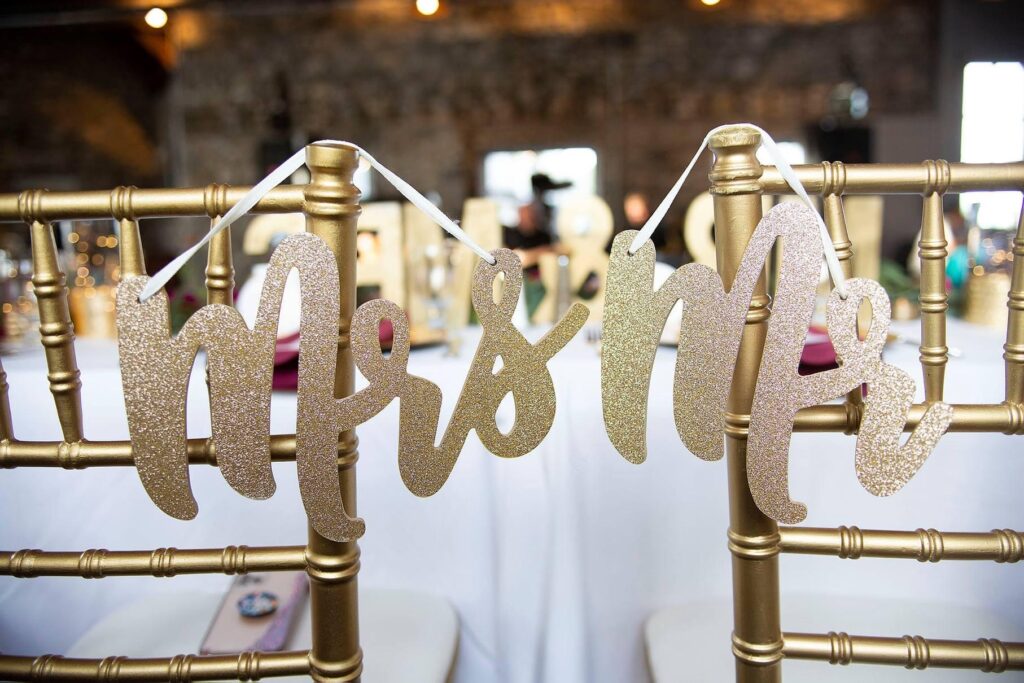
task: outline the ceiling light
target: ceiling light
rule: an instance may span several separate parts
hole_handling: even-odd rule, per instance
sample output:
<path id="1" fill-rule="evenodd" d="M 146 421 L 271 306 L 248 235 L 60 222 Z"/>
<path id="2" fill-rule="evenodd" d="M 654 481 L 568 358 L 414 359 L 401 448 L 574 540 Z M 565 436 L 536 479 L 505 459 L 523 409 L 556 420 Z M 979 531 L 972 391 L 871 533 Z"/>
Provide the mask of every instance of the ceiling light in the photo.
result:
<path id="1" fill-rule="evenodd" d="M 416 7 L 419 13 L 424 16 L 433 16 L 438 10 L 440 5 L 439 0 L 416 0 Z"/>
<path id="2" fill-rule="evenodd" d="M 164 27 L 168 20 L 168 15 L 164 9 L 157 7 L 153 7 L 146 13 L 144 18 L 147 25 L 155 29 L 159 29 Z"/>

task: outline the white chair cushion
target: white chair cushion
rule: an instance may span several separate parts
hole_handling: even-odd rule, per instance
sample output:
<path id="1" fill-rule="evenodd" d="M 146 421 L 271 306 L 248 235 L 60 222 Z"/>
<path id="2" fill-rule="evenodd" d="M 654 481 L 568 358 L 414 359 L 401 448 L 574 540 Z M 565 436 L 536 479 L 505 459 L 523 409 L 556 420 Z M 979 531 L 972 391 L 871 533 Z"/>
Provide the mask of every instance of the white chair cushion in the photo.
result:
<path id="1" fill-rule="evenodd" d="M 452 607 L 444 598 L 403 590 L 360 589 L 360 642 L 364 656 L 363 683 L 405 683 L 412 681 L 443 683 L 448 680 L 457 650 L 459 629 L 458 618 Z M 68 650 L 67 657 L 99 658 L 117 654 L 130 657 L 163 657 L 197 652 L 203 637 L 224 595 L 215 593 L 188 592 L 160 594 L 138 601 L 98 622 Z M 310 645 L 310 615 L 308 598 L 294 626 L 288 649 L 308 649 Z M 307 676 L 267 679 L 277 681 L 307 681 Z"/>
<path id="2" fill-rule="evenodd" d="M 938 639 L 971 639 L 986 637 L 1009 641 L 1022 641 L 1024 629 L 996 615 L 960 605 L 828 596 L 784 595 L 782 601 L 782 630 L 793 632 L 824 633 L 841 630 L 853 635 L 900 636 L 908 634 Z M 681 683 L 685 681 L 734 681 L 734 659 L 731 652 L 732 603 L 724 598 L 679 607 L 667 608 L 654 613 L 645 623 L 644 635 L 650 672 L 655 683 Z M 838 666 L 821 661 L 783 660 L 783 680 L 787 683 L 808 683 L 869 680 L 873 683 L 908 683 L 925 679 L 930 683 L 1016 680 L 985 673 L 978 671 L 929 668 L 925 673 L 900 667 L 857 664 Z"/>

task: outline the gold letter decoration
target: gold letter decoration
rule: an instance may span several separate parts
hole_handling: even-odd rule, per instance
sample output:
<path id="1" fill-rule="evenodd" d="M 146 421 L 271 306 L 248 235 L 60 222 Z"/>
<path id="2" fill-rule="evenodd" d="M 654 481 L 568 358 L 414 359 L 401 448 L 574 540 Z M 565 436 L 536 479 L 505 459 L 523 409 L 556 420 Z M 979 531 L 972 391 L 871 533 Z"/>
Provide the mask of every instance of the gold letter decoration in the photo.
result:
<path id="1" fill-rule="evenodd" d="M 349 517 L 344 510 L 337 473 L 338 434 L 372 418 L 398 396 L 401 400 L 399 462 L 403 480 L 416 495 L 431 495 L 441 487 L 452 470 L 470 429 L 476 429 L 486 447 L 502 457 L 518 457 L 534 449 L 549 431 L 555 412 L 555 394 L 546 362 L 572 338 L 588 317 L 586 307 L 578 304 L 534 347 L 509 322 L 521 289 L 522 273 L 518 257 L 504 248 L 492 252 L 498 264 L 478 263 L 472 299 L 485 330 L 454 414 L 439 448 L 434 446 L 441 401 L 441 390 L 429 381 L 406 373 L 410 347 L 406 314 L 391 301 L 375 300 L 360 306 L 352 318 L 351 338 L 355 363 L 369 384 L 349 397 L 334 399 L 339 288 L 336 261 L 330 249 L 314 234 L 288 236 L 271 257 L 254 329 L 250 331 L 236 309 L 219 304 L 206 305 L 190 318 L 177 336 L 171 337 L 167 296 L 161 291 L 142 304 L 138 299 L 149 277 L 128 277 L 118 289 L 117 310 L 121 368 L 133 457 L 145 490 L 160 509 L 178 519 L 193 519 L 199 510 L 189 483 L 185 411 L 189 377 L 198 349 L 207 349 L 212 437 L 218 465 L 227 482 L 239 493 L 260 500 L 275 492 L 269 446 L 271 380 L 279 310 L 288 273 L 294 268 L 300 275 L 301 303 L 296 459 L 300 492 L 310 522 L 320 535 L 339 542 L 358 539 L 366 529 L 361 519 Z M 516 422 L 507 436 L 497 429 L 494 413 L 504 396 L 511 392 L 516 404 Z M 379 346 L 379 323 L 386 318 L 394 327 L 393 351 L 386 357 Z M 501 304 L 494 305 L 490 284 L 500 271 L 506 275 Z M 504 368 L 492 374 L 495 357 L 503 358 Z"/>
<path id="2" fill-rule="evenodd" d="M 434 444 L 441 405 L 441 393 L 436 385 L 420 377 L 408 376 L 401 395 L 399 462 L 402 477 L 410 491 L 420 496 L 429 496 L 439 490 L 448 477 L 470 431 L 475 428 L 481 441 L 488 450 L 501 457 L 518 457 L 536 448 L 550 430 L 555 412 L 554 386 L 546 364 L 581 328 L 590 313 L 584 304 L 574 303 L 559 322 L 535 345 L 531 345 L 510 322 L 522 289 L 522 270 L 519 257 L 506 248 L 492 251 L 497 262 L 493 265 L 480 260 L 474 274 L 472 301 L 483 328 L 483 334 L 452 417 L 438 448 Z M 515 421 L 509 434 L 502 434 L 495 421 L 495 414 L 503 398 L 510 392 L 515 402 Z M 504 274 L 501 300 L 496 305 L 493 299 L 493 281 L 500 273 Z M 500 355 L 504 366 L 496 373 L 492 369 Z"/>
<path id="3" fill-rule="evenodd" d="M 655 352 L 664 322 L 678 299 L 684 303 L 674 385 L 674 413 L 678 433 L 688 449 L 702 459 L 719 459 L 723 453 L 724 413 L 750 296 L 770 249 L 778 237 L 787 238 L 753 403 L 747 447 L 748 480 L 754 500 L 764 513 L 780 522 L 795 523 L 806 518 L 806 507 L 788 498 L 788 453 L 794 417 L 800 408 L 831 400 L 865 383 L 868 387 L 856 448 L 856 473 L 863 486 L 875 495 L 889 495 L 899 490 L 917 472 L 951 422 L 953 409 L 943 402 L 932 403 L 905 445 L 898 445 L 916 387 L 908 374 L 881 361 L 880 355 L 888 331 L 890 312 L 888 297 L 877 283 L 861 279 L 847 280 L 848 298 L 843 301 L 834 291 L 828 305 L 828 325 L 840 368 L 802 377 L 796 371 L 813 310 L 823 251 L 814 212 L 806 206 L 786 203 L 775 207 L 760 221 L 749 242 L 728 295 L 718 274 L 706 266 L 691 263 L 679 268 L 661 288 L 653 292 L 654 248 L 649 241 L 633 256 L 627 252 L 635 231 L 620 233 L 612 247 L 602 345 L 602 392 L 606 429 L 614 445 L 627 460 L 641 463 L 646 457 L 645 443 L 647 400 Z M 863 343 L 857 338 L 855 321 L 859 304 L 866 298 L 872 306 L 871 330 Z"/>

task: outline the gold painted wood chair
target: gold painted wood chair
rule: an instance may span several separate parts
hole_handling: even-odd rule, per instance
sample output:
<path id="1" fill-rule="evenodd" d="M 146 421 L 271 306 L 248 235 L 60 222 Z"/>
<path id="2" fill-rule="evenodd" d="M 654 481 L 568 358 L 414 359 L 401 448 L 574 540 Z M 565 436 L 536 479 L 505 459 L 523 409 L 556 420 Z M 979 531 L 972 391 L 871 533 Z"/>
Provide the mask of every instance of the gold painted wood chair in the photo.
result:
<path id="1" fill-rule="evenodd" d="M 360 564 L 358 543 L 337 543 L 320 536 L 310 526 L 306 544 L 283 547 L 228 546 L 223 548 L 114 551 L 98 549 L 70 552 L 33 550 L 0 551 L 0 574 L 20 578 L 51 576 L 94 578 L 135 575 L 170 577 L 181 574 L 305 571 L 309 579 L 309 650 L 278 652 L 245 652 L 237 655 L 201 656 L 185 653 L 165 658 L 134 658 L 70 659 L 55 655 L 31 656 L 0 655 L 0 680 L 27 681 L 60 680 L 202 681 L 207 680 L 246 680 L 290 676 L 310 677 L 316 681 L 359 681 L 363 670 L 357 588 Z M 214 184 L 205 188 L 141 190 L 122 186 L 111 191 L 69 192 L 26 191 L 16 195 L 0 195 L 0 220 L 30 225 L 34 285 L 49 381 L 64 438 L 56 442 L 25 442 L 15 438 L 5 376 L 0 368 L 0 468 L 27 467 L 78 469 L 90 467 L 133 466 L 132 442 L 91 442 L 85 435 L 73 331 L 69 318 L 65 274 L 61 271 L 51 220 L 112 218 L 120 222 L 119 256 L 123 276 L 145 273 L 138 220 L 158 216 L 208 216 L 215 221 L 250 189 Z M 351 182 L 357 161 L 356 151 L 347 145 L 318 143 L 306 148 L 311 177 L 309 184 L 277 187 L 256 205 L 254 213 L 304 213 L 306 230 L 322 238 L 338 258 L 341 293 L 335 393 L 339 398 L 353 393 L 355 373 L 348 331 L 356 300 L 356 237 L 359 191 Z M 209 302 L 231 305 L 234 282 L 230 228 L 218 234 L 210 244 L 205 276 Z M 338 472 L 346 511 L 355 515 L 357 442 L 354 431 L 340 433 L 337 452 Z M 457 645 L 457 619 L 445 602 L 450 614 L 439 622 L 450 637 L 434 654 L 444 660 L 442 680 L 449 675 Z M 189 465 L 218 465 L 211 439 L 191 439 L 188 443 Z M 274 435 L 270 441 L 273 461 L 295 461 L 295 435 Z"/>
<path id="2" fill-rule="evenodd" d="M 950 533 L 933 530 L 899 531 L 863 530 L 857 527 L 817 528 L 778 525 L 758 509 L 748 489 L 745 451 L 751 405 L 770 313 L 764 274 L 752 298 L 728 406 L 726 431 L 730 520 L 728 538 L 733 570 L 733 625 L 732 644 L 737 682 L 782 681 L 783 660 L 817 660 L 837 665 L 868 663 L 919 669 L 945 667 L 995 672 L 1024 670 L 1024 644 L 981 638 L 975 641 L 932 640 L 917 636 L 879 637 L 831 633 L 792 633 L 781 630 L 778 557 L 780 553 L 827 555 L 848 559 L 871 557 L 937 562 L 943 560 L 1018 562 L 1024 557 L 1024 533 L 1011 530 L 971 533 Z M 927 161 L 920 164 L 858 164 L 826 163 L 796 167 L 797 174 L 809 193 L 821 194 L 827 224 L 846 276 L 852 275 L 852 250 L 843 210 L 843 195 L 920 194 L 923 198 L 921 260 L 921 362 L 926 403 L 912 407 L 906 429 L 915 427 L 929 402 L 942 400 L 947 359 L 945 268 L 947 244 L 943 234 L 942 195 L 977 190 L 1024 190 L 1024 163 L 982 165 Z M 748 240 L 762 214 L 761 195 L 792 193 L 780 174 L 774 167 L 762 167 L 755 157 L 761 135 L 752 129 L 739 127 L 714 135 L 710 145 L 716 157 L 710 175 L 716 225 L 729 227 L 717 236 L 717 266 L 726 284 L 732 281 Z M 1003 402 L 985 405 L 954 403 L 953 431 L 1024 435 L 1024 217 L 1013 247 L 1014 264 L 1005 346 L 1005 397 Z M 857 433 L 863 401 L 858 389 L 841 402 L 802 409 L 796 417 L 795 431 Z M 668 647 L 652 648 L 651 627 L 661 613 L 648 622 L 648 651 L 656 677 L 667 669 L 653 660 Z M 665 680 L 688 680 L 685 670 L 675 670 Z M 984 505 L 980 491 L 964 505 Z"/>

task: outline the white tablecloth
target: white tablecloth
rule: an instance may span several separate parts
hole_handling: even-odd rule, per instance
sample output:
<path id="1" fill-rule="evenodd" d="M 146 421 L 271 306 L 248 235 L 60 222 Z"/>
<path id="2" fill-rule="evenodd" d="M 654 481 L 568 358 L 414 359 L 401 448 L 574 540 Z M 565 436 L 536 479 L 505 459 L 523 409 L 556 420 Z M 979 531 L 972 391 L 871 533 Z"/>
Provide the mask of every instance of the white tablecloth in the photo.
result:
<path id="1" fill-rule="evenodd" d="M 503 460 L 486 453 L 472 434 L 447 485 L 431 499 L 418 499 L 403 488 L 396 464 L 398 403 L 360 429 L 359 512 L 368 524 L 362 547 L 361 585 L 415 589 L 446 596 L 458 610 L 462 626 L 456 681 L 622 682 L 645 679 L 641 624 L 655 609 L 728 598 L 730 591 L 725 463 L 702 462 L 683 450 L 671 418 L 672 348 L 659 351 L 653 373 L 648 462 L 638 467 L 625 462 L 611 447 L 601 422 L 599 357 L 582 333 L 550 363 L 559 401 L 553 431 L 536 451 L 518 460 Z M 172 520 L 151 504 L 132 468 L 99 468 L 83 471 L 17 469 L 0 472 L 0 548 L 53 550 L 213 547 L 228 544 L 302 544 L 306 526 L 291 463 L 274 465 L 279 491 L 270 501 L 250 501 L 232 492 L 213 467 L 190 468 L 200 516 L 189 523 Z M 997 435 L 949 434 L 909 486 L 891 498 L 875 498 L 859 487 L 853 471 L 853 437 L 798 433 L 792 442 L 792 496 L 809 504 L 808 526 L 858 525 L 864 528 L 935 528 L 946 531 L 1024 527 L 1020 482 L 1024 480 L 1024 439 Z M 1024 629 L 1024 577 L 1021 565 L 946 562 L 935 565 L 910 561 L 783 556 L 781 563 L 784 628 L 802 630 L 785 619 L 786 594 L 888 597 L 991 609 Z M 183 576 L 167 579 L 136 577 L 86 581 L 68 578 L 0 579 L 0 651 L 17 654 L 62 653 L 93 621 L 146 593 L 226 586 L 227 577 Z M 966 352 L 948 368 L 947 398 L 958 403 L 1002 400 L 1001 333 L 950 321 L 950 343 Z M 78 341 L 87 437 L 122 440 L 127 434 L 113 344 Z M 5 358 L 17 437 L 33 441 L 60 437 L 46 382 L 40 351 Z M 409 370 L 437 382 L 444 391 L 443 425 L 451 413 L 476 343 L 470 331 L 462 358 L 444 358 L 440 348 L 413 352 Z M 924 621 L 909 611 L 900 623 L 878 623 L 874 634 L 967 638 L 1009 635 L 961 632 L 952 610 L 947 624 Z M 205 384 L 196 370 L 189 409 L 191 437 L 209 435 Z M 295 423 L 294 395 L 274 394 L 273 431 L 291 432 Z M 887 359 L 919 376 L 916 347 L 902 345 L 887 349 Z M 835 630 L 844 630 L 850 615 L 838 609 L 829 621 Z M 727 629 L 719 651 L 699 655 L 730 658 Z M 503 422 L 512 419 L 507 405 L 498 412 Z"/>

